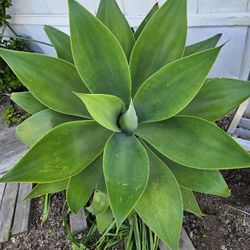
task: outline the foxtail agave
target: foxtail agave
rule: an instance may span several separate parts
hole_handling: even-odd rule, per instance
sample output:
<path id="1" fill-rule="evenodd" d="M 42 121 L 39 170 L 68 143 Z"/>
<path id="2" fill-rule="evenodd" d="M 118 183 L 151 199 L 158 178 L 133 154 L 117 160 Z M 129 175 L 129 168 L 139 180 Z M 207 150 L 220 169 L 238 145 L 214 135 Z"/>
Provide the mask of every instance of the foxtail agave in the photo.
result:
<path id="1" fill-rule="evenodd" d="M 1 49 L 0 55 L 9 65 L 30 92 L 12 94 L 11 99 L 33 115 L 17 128 L 17 137 L 31 147 L 22 159 L 6 174 L 1 178 L 1 182 L 24 182 L 39 183 L 27 198 L 59 191 L 66 190 L 68 206 L 75 214 L 91 200 L 90 211 L 96 214 L 100 228 L 105 229 L 102 217 L 114 218 L 118 228 L 132 213 L 137 213 L 147 226 L 164 241 L 169 248 L 178 249 L 183 216 L 183 210 L 202 215 L 194 196 L 193 191 L 228 197 L 230 192 L 219 170 L 245 168 L 250 167 L 250 156 L 229 136 L 214 124 L 214 121 L 222 117 L 250 96 L 250 85 L 243 81 L 228 79 L 206 79 L 222 47 L 215 48 L 221 35 L 217 35 L 200 43 L 186 47 L 187 19 L 186 0 L 169 0 L 160 8 L 155 6 L 134 34 L 114 0 L 101 0 L 96 18 L 75 0 L 69 0 L 70 36 L 46 25 L 45 30 L 57 52 L 58 58 L 32 53 L 19 52 Z"/>

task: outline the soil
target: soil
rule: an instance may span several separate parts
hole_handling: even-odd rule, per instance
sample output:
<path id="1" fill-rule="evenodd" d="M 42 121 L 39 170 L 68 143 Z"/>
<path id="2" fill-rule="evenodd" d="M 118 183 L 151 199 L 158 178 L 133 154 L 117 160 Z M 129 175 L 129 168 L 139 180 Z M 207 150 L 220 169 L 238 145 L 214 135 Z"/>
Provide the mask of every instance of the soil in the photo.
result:
<path id="1" fill-rule="evenodd" d="M 65 199 L 65 194 L 62 192 L 53 196 L 51 202 L 51 206 L 49 215 L 47 220 L 43 225 L 41 220 L 42 214 L 42 208 L 41 199 L 39 198 L 32 200 L 31 207 L 32 212 L 30 216 L 30 229 L 28 233 L 24 233 L 20 235 L 14 236 L 10 238 L 9 242 L 4 244 L 0 244 L 0 250 L 72 250 L 72 244 L 68 239 L 64 231 L 63 224 L 62 214 L 63 206 Z M 122 250 L 123 246 L 122 242 L 115 246 L 106 250 Z M 82 234 L 78 235 L 78 237 L 85 238 L 88 232 L 83 232 Z M 96 242 L 101 235 L 95 235 L 92 242 Z M 75 250 L 84 250 L 84 248 L 73 248 Z M 96 248 L 89 248 L 86 250 L 93 250 Z"/>
<path id="2" fill-rule="evenodd" d="M 214 196 L 201 194 L 197 194 L 197 199 L 202 210 L 206 215 L 204 218 L 198 218 L 190 214 L 185 214 L 184 226 L 189 236 L 197 250 L 250 250 L 250 169 L 245 170 L 238 170 L 222 172 L 231 190 L 232 194 L 229 198 L 222 198 Z"/>
<path id="3" fill-rule="evenodd" d="M 43 224 L 41 223 L 42 209 L 42 205 L 39 198 L 32 201 L 31 213 L 30 222 L 30 232 L 22 234 L 11 238 L 9 242 L 1 245 L 0 248 L 2 250 L 63 250 L 67 250 L 71 249 L 71 243 L 68 241 L 63 229 L 62 212 L 62 208 L 64 200 L 64 195 L 58 194 L 52 198 L 51 207 L 50 213 L 47 221 Z"/>

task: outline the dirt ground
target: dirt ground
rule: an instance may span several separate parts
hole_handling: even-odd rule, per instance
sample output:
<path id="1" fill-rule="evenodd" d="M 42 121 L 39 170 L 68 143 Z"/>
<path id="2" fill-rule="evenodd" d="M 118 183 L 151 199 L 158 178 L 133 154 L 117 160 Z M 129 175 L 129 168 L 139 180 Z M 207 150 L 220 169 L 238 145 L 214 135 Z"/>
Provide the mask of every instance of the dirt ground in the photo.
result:
<path id="1" fill-rule="evenodd" d="M 200 219 L 190 214 L 185 214 L 184 225 L 194 245 L 197 250 L 250 250 L 250 169 L 246 170 L 225 171 L 223 174 L 231 190 L 232 194 L 230 198 L 222 198 L 209 195 L 197 194 L 198 201 L 202 210 L 206 215 L 206 216 Z"/>
<path id="2" fill-rule="evenodd" d="M 9 242 L 0 246 L 0 250 L 67 250 L 71 249 L 71 244 L 67 239 L 63 229 L 62 212 L 62 208 L 64 200 L 64 196 L 60 194 L 52 198 L 50 214 L 47 221 L 42 226 L 41 222 L 42 210 L 42 206 L 39 201 L 41 199 L 36 199 L 32 201 L 30 224 L 30 230 L 28 233 L 22 234 L 18 236 L 12 237 Z"/>
<path id="3" fill-rule="evenodd" d="M 250 169 L 247 170 L 239 170 L 222 172 L 232 192 L 232 196 L 228 198 L 222 198 L 209 195 L 197 194 L 197 198 L 202 210 L 207 215 L 201 218 L 185 213 L 184 226 L 194 245 L 197 250 L 250 250 Z M 62 208 L 64 200 L 64 195 L 59 194 L 52 197 L 51 209 L 49 217 L 47 222 L 41 225 L 41 213 L 42 215 L 41 205 L 38 198 L 32 202 L 32 215 L 30 219 L 30 229 L 29 233 L 24 234 L 14 237 L 7 243 L 0 246 L 0 250 L 71 250 L 71 244 L 67 239 L 62 226 Z M 121 247 L 114 247 L 113 250 L 122 249 Z"/>

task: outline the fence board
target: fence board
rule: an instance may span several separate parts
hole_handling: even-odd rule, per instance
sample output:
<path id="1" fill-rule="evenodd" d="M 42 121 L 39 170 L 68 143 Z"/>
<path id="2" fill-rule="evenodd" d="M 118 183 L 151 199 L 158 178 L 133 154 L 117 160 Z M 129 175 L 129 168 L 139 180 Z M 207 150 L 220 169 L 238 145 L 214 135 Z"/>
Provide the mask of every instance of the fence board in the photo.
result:
<path id="1" fill-rule="evenodd" d="M 60 3 L 57 2 L 59 1 L 51 0 L 44 0 L 45 2 L 49 13 L 54 14 L 64 14 L 68 13 L 68 1 L 66 0 L 60 0 Z"/>
<path id="2" fill-rule="evenodd" d="M 5 188 L 6 184 L 4 183 L 0 183 L 0 209 L 1 207 L 2 201 Z"/>
<path id="3" fill-rule="evenodd" d="M 239 78 L 241 70 L 241 65 L 245 47 L 245 43 L 247 28 L 245 27 L 199 27 L 197 28 L 190 28 L 188 32 L 188 44 L 196 42 L 200 40 L 203 40 L 214 35 L 218 33 L 222 33 L 223 35 L 221 41 L 221 43 L 228 41 L 222 50 L 210 74 L 210 77 L 224 77 Z M 249 69 L 249 65 L 247 68 Z"/>
<path id="4" fill-rule="evenodd" d="M 198 0 L 198 12 L 202 13 L 219 12 L 242 12 L 246 11 L 247 5 L 248 0 Z"/>
<path id="5" fill-rule="evenodd" d="M 12 2 L 12 6 L 10 9 L 10 13 L 28 14 L 33 13 L 39 14 L 42 13 L 48 13 L 48 9 L 45 1 L 43 0 L 35 0 L 37 1 L 31 0 L 13 0 Z"/>
<path id="6" fill-rule="evenodd" d="M 82 209 L 77 213 L 79 214 L 75 214 L 71 213 L 70 216 L 70 223 L 71 231 L 73 234 L 77 234 L 84 231 L 87 227 L 87 224 L 85 214 L 83 209 Z"/>
<path id="7" fill-rule="evenodd" d="M 149 12 L 152 7 L 156 2 L 156 0 L 144 0 L 143 3 L 143 5 L 141 1 L 139 1 L 123 0 L 123 2 L 125 10 L 125 14 L 129 16 L 144 16 Z"/>
<path id="8" fill-rule="evenodd" d="M 16 200 L 18 189 L 19 184 L 7 184 L 5 189 L 1 207 L 0 212 L 0 243 L 8 241 L 10 231 L 12 223 L 14 213 L 15 209 Z"/>
<path id="9" fill-rule="evenodd" d="M 24 199 L 28 193 L 32 190 L 32 184 L 22 183 L 19 187 L 18 197 L 16 206 L 16 210 L 13 225 L 12 230 L 12 234 L 19 234 L 28 231 L 28 227 L 30 211 L 31 200 L 25 200 L 24 202 Z"/>

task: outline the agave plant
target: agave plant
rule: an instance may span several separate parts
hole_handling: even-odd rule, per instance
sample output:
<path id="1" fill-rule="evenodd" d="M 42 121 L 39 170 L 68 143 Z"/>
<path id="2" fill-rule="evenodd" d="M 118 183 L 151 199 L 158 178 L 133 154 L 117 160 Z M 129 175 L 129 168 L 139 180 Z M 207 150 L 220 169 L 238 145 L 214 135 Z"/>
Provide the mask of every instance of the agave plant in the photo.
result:
<path id="1" fill-rule="evenodd" d="M 30 198 L 45 194 L 66 190 L 68 206 L 75 214 L 90 201 L 89 211 L 95 213 L 99 227 L 104 230 L 113 217 L 119 229 L 125 219 L 136 213 L 148 227 L 171 249 L 178 249 L 184 210 L 198 215 L 202 215 L 194 196 L 193 191 L 228 197 L 230 192 L 219 170 L 245 168 L 250 167 L 250 155 L 229 136 L 214 124 L 214 121 L 222 117 L 250 96 L 250 85 L 243 81 L 228 79 L 206 79 L 219 53 L 223 46 L 215 48 L 220 38 L 220 34 L 199 43 L 186 47 L 187 19 L 187 0 L 168 0 L 160 9 L 156 4 L 134 34 L 131 28 L 114 0 L 101 0 L 96 18 L 75 0 L 69 0 L 70 36 L 46 25 L 45 30 L 57 52 L 58 58 L 32 53 L 20 52 L 1 49 L 0 55 L 9 65 L 30 92 L 12 94 L 11 99 L 33 115 L 17 128 L 17 137 L 31 147 L 21 160 L 6 174 L 0 180 L 2 182 L 29 182 L 38 184 L 28 196 Z"/>

